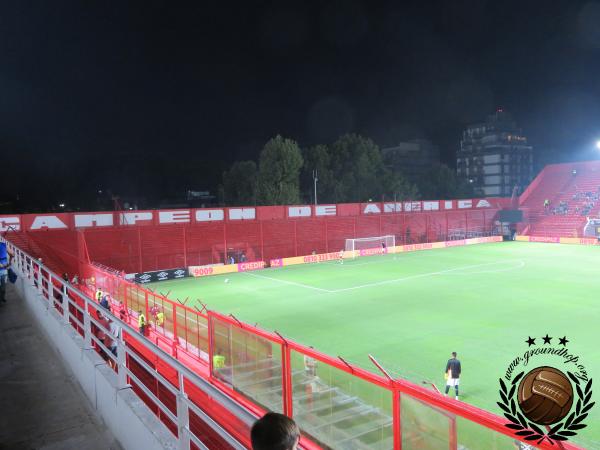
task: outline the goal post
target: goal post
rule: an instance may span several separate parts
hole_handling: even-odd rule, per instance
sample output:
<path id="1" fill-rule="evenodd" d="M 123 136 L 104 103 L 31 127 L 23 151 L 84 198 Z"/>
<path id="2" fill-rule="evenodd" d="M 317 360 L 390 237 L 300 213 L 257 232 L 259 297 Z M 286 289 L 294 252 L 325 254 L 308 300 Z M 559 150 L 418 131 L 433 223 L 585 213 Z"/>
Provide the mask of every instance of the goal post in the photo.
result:
<path id="1" fill-rule="evenodd" d="M 355 257 L 355 251 L 358 251 L 366 249 L 372 249 L 381 248 L 385 247 L 387 249 L 395 246 L 395 235 L 384 235 L 386 236 L 367 237 L 363 238 L 345 239 L 345 252 L 351 252 Z"/>

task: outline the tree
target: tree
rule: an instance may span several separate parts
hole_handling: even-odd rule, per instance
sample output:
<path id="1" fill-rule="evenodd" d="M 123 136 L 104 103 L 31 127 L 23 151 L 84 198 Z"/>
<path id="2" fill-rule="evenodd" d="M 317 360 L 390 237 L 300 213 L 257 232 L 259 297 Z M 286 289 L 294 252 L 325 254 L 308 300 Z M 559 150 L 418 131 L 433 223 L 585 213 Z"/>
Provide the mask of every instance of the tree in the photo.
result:
<path id="1" fill-rule="evenodd" d="M 402 201 L 419 199 L 420 197 L 418 187 L 412 183 L 400 172 L 394 172 L 388 171 L 383 179 L 384 187 L 384 193 L 386 201 Z"/>
<path id="2" fill-rule="evenodd" d="M 473 197 L 474 193 L 472 186 L 468 181 L 460 178 L 456 174 L 456 172 L 444 164 L 433 166 L 419 184 L 419 189 L 424 199 L 468 198 Z"/>
<path id="3" fill-rule="evenodd" d="M 236 205 L 240 206 L 254 204 L 256 199 L 257 171 L 256 163 L 251 160 L 246 161 L 238 161 L 234 162 L 230 169 L 223 173 L 222 182 L 222 190 L 223 202 L 229 205 Z"/>
<path id="4" fill-rule="evenodd" d="M 278 135 L 266 143 L 259 157 L 258 184 L 257 196 L 258 202 L 265 205 L 288 204 L 295 204 L 300 203 L 299 175 L 303 164 L 303 157 L 297 143 L 290 139 L 286 139 Z"/>
<path id="5" fill-rule="evenodd" d="M 318 180 L 317 187 L 317 198 L 320 203 L 328 203 L 332 202 L 333 182 L 333 172 L 331 168 L 331 160 L 329 148 L 325 145 L 320 144 L 315 146 L 304 149 L 303 154 L 304 163 L 301 178 L 302 193 L 306 199 L 310 199 L 314 203 L 314 188 L 313 171 L 317 171 Z"/>
<path id="6" fill-rule="evenodd" d="M 412 199 L 417 198 L 418 194 L 416 187 L 412 184 L 400 173 L 393 173 L 385 167 L 379 147 L 370 139 L 354 134 L 350 134 L 340 137 L 330 148 L 331 169 L 333 173 L 332 188 L 332 202 L 360 202 L 372 200 L 379 201 L 383 199 L 392 200 Z"/>
<path id="7" fill-rule="evenodd" d="M 333 173 L 332 201 L 337 203 L 342 202 L 354 202 L 367 201 L 374 198 L 379 199 L 383 193 L 382 178 L 385 172 L 379 148 L 372 140 L 355 134 L 346 134 L 333 143 L 330 148 L 331 164 L 331 169 Z"/>

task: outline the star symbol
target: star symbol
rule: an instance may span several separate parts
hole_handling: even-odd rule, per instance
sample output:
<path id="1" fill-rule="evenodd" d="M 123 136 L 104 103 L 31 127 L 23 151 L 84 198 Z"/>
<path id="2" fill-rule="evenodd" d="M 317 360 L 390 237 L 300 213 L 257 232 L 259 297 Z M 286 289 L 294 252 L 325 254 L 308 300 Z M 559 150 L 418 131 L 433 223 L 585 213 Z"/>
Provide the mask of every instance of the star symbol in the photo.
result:
<path id="1" fill-rule="evenodd" d="M 544 340 L 544 344 L 550 344 L 551 342 L 552 337 L 549 337 L 547 333 L 546 336 L 541 338 Z"/>
<path id="2" fill-rule="evenodd" d="M 535 338 L 528 337 L 530 338 L 529 339 L 525 341 L 525 342 L 529 344 L 529 348 L 531 345 L 535 345 Z"/>
<path id="3" fill-rule="evenodd" d="M 559 338 L 559 345 L 562 345 L 566 347 L 567 343 L 571 341 L 567 340 L 566 336 L 562 338 Z"/>

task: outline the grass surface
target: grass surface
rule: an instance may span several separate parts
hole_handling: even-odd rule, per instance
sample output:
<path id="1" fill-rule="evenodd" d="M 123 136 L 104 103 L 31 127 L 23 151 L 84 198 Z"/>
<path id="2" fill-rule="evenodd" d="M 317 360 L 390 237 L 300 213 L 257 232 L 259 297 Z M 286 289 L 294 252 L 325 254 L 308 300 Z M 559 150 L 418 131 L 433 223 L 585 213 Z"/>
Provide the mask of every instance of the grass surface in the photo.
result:
<path id="1" fill-rule="evenodd" d="M 240 319 L 280 333 L 331 355 L 340 355 L 375 372 L 366 355 L 373 354 L 391 371 L 412 381 L 433 380 L 441 389 L 444 383 L 443 373 L 450 351 L 457 351 L 463 367 L 461 379 L 461 400 L 498 413 L 498 380 L 514 358 L 527 350 L 526 338 L 535 337 L 537 346 L 543 346 L 541 336 L 553 336 L 552 346 L 558 346 L 558 337 L 567 336 L 569 352 L 579 355 L 590 377 L 599 379 L 600 370 L 600 247 L 510 242 L 360 258 L 339 262 L 327 262 L 210 277 L 163 282 L 150 287 L 163 292 L 171 291 L 170 297 L 201 299 L 210 309 L 233 314 Z M 587 419 L 588 427 L 580 432 L 580 442 L 597 441 L 600 449 L 600 407 L 595 407 Z M 553 357 L 546 360 L 559 368 L 560 359 Z"/>

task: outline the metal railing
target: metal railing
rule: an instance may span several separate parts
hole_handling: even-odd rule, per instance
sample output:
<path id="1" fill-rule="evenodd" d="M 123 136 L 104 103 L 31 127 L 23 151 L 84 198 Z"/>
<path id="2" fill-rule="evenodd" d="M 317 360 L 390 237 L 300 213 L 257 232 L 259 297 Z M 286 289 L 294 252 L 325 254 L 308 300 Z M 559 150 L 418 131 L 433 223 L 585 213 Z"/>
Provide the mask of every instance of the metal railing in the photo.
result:
<path id="1" fill-rule="evenodd" d="M 13 257 L 12 268 L 28 283 L 36 288 L 52 317 L 66 326 L 71 326 L 82 337 L 85 350 L 95 350 L 101 353 L 116 373 L 118 389 L 136 388 L 140 390 L 158 407 L 159 411 L 175 425 L 179 449 L 189 450 L 191 442 L 199 449 L 209 448 L 192 430 L 190 424 L 190 412 L 197 416 L 215 435 L 234 449 L 246 449 L 248 444 L 235 437 L 230 433 L 198 405 L 189 398 L 188 393 L 190 389 L 199 390 L 230 413 L 249 430 L 256 417 L 231 397 L 195 373 L 147 339 L 127 323 L 121 320 L 85 294 L 48 269 L 40 262 L 9 242 L 3 239 Z M 139 373 L 131 369 L 132 362 L 143 368 L 146 372 L 151 374 L 157 384 L 172 395 L 176 400 L 175 412 L 140 379 Z M 170 369 L 174 375 L 170 380 L 149 364 L 140 354 L 140 349 L 148 351 Z M 105 317 L 118 328 L 115 334 L 115 327 L 107 327 L 100 317 Z M 111 349 L 106 344 L 106 337 L 112 342 Z M 99 331 L 105 335 L 104 340 L 99 337 Z"/>

